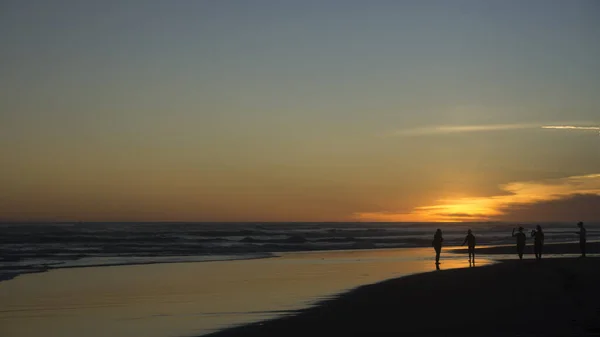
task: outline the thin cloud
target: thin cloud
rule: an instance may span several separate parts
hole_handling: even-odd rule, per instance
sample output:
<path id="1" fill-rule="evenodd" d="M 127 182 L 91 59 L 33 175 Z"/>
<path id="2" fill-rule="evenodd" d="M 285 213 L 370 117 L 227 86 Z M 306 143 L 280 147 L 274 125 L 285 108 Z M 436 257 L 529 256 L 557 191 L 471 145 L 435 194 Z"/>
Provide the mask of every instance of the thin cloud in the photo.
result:
<path id="1" fill-rule="evenodd" d="M 427 135 L 446 134 L 461 133 L 476 132 L 497 131 L 518 130 L 523 129 L 540 128 L 539 124 L 490 124 L 486 125 L 453 125 L 437 126 L 418 128 L 395 131 L 393 135 L 400 136 L 418 136 Z"/>
<path id="2" fill-rule="evenodd" d="M 569 130 L 596 131 L 600 131 L 600 127 L 590 126 L 581 126 L 561 125 L 555 126 L 545 125 L 547 126 L 543 126 L 540 128 L 547 129 L 554 129 Z"/>
<path id="3" fill-rule="evenodd" d="M 400 130 L 393 132 L 390 136 L 417 136 L 438 135 L 463 133 L 484 132 L 519 130 L 532 129 L 557 129 L 566 130 L 589 131 L 600 131 L 600 127 L 594 126 L 555 125 L 527 124 L 520 123 L 518 124 L 495 124 L 473 125 L 443 125 L 426 127 Z"/>

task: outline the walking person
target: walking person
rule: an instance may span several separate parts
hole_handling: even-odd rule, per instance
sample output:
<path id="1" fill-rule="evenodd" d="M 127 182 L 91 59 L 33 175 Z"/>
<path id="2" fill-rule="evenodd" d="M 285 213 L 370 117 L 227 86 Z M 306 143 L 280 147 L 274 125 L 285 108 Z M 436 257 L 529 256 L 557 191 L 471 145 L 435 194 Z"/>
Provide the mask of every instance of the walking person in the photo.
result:
<path id="1" fill-rule="evenodd" d="M 525 248 L 526 236 L 523 232 L 524 228 L 519 226 L 517 234 L 516 232 L 515 234 L 515 228 L 513 228 L 512 235 L 514 237 L 516 237 L 517 248 L 517 252 L 520 260 L 522 260 L 524 249 Z"/>
<path id="2" fill-rule="evenodd" d="M 469 263 L 475 264 L 475 249 L 476 241 L 475 237 L 472 233 L 472 229 L 468 229 L 467 235 L 462 245 L 468 244 L 468 251 Z"/>
<path id="3" fill-rule="evenodd" d="M 441 229 L 437 229 L 432 242 L 432 246 L 434 247 L 436 254 L 435 260 L 436 265 L 439 265 L 440 254 L 441 252 L 443 240 L 442 233 Z"/>
<path id="4" fill-rule="evenodd" d="M 537 225 L 535 230 L 531 231 L 531 235 L 534 239 L 534 251 L 535 257 L 537 261 L 541 261 L 543 252 L 544 238 L 544 234 L 540 225 Z"/>
<path id="5" fill-rule="evenodd" d="M 586 230 L 584 226 L 583 222 L 580 222 L 576 225 L 579 227 L 579 231 L 575 233 L 579 235 L 580 246 L 581 256 L 583 258 L 587 257 L 586 256 Z"/>

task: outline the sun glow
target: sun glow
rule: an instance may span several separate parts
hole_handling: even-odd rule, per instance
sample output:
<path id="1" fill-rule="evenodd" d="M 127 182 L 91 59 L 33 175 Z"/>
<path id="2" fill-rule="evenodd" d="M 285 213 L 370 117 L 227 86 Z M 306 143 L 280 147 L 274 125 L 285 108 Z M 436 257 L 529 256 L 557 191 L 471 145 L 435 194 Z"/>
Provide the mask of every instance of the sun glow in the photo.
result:
<path id="1" fill-rule="evenodd" d="M 408 213 L 392 212 L 380 212 L 360 213 L 356 214 L 357 218 L 367 221 L 391 221 L 448 222 L 481 221 L 493 220 L 505 214 L 510 207 L 516 207 L 534 204 L 540 202 L 557 200 L 580 194 L 600 195 L 600 174 L 589 174 L 591 175 L 575 176 L 551 180 L 532 182 L 514 182 L 499 186 L 506 194 L 487 197 L 468 197 L 438 200 L 435 205 L 423 206 L 418 207 Z"/>

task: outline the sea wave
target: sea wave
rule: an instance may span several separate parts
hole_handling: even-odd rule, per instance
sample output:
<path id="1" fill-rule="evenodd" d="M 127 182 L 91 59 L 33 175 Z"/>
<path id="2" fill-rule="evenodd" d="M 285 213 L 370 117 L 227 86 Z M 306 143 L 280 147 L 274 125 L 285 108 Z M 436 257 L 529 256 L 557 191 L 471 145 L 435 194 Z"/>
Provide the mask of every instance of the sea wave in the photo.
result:
<path id="1" fill-rule="evenodd" d="M 428 223 L 225 223 L 106 223 L 16 224 L 0 224 L 0 273 L 20 268 L 43 268 L 74 265 L 82 266 L 91 261 L 149 261 L 154 264 L 158 261 L 176 261 L 187 260 L 202 261 L 219 256 L 232 256 L 236 258 L 280 252 L 349 249 L 363 249 L 417 247 L 430 247 L 432 235 L 436 228 L 443 228 L 446 245 L 461 245 L 468 227 L 474 229 L 479 245 L 497 245 L 514 243 L 511 232 L 515 224 L 505 223 L 460 223 L 450 224 Z M 576 239 L 574 224 L 544 224 L 547 242 L 565 242 Z M 588 224 L 588 240 L 600 239 L 599 224 Z M 526 227 L 535 227 L 532 223 Z"/>

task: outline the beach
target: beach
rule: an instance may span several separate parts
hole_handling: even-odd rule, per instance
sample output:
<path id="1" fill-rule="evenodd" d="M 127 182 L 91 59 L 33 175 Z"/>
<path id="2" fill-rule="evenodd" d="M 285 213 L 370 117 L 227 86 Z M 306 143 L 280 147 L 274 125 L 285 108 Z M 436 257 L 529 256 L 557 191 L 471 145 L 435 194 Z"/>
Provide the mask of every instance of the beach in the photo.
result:
<path id="1" fill-rule="evenodd" d="M 507 261 L 483 267 L 436 271 L 399 278 L 361 287 L 322 303 L 316 307 L 305 310 L 296 315 L 226 330 L 209 336 L 213 337 L 298 336 L 515 336 L 600 336 L 600 290 L 600 258 L 566 258 L 562 259 L 549 259 L 537 262 L 531 260 L 519 261 Z"/>
<path id="2" fill-rule="evenodd" d="M 490 331 L 512 331 L 517 328 L 505 320 L 529 320 L 530 304 L 525 305 L 521 318 L 506 316 L 515 304 L 501 302 L 518 293 L 527 303 L 536 301 L 536 292 L 516 292 L 501 289 L 516 276 L 527 290 L 547 281 L 521 273 L 560 263 L 578 255 L 578 243 L 560 241 L 572 238 L 567 225 L 550 226 L 543 264 L 532 264 L 532 246 L 527 246 L 525 260 L 519 266 L 508 260 L 516 258 L 514 239 L 506 234 L 510 225 L 493 225 L 478 227 L 476 233 L 482 246 L 478 246 L 476 268 L 470 268 L 464 247 L 458 246 L 464 238 L 466 225 L 446 226 L 440 271 L 436 271 L 433 248 L 428 247 L 433 224 L 422 228 L 407 224 L 396 224 L 381 228 L 373 224 L 330 224 L 325 227 L 314 224 L 280 226 L 251 224 L 233 225 L 226 230 L 203 224 L 171 227 L 167 224 L 131 225 L 126 229 L 136 234 L 128 236 L 115 224 L 94 224 L 83 226 L 63 226 L 5 227 L 0 274 L 7 277 L 0 285 L 0 336 L 23 337 L 105 337 L 172 337 L 199 336 L 213 333 L 263 335 L 263 331 L 253 332 L 258 321 L 294 330 L 295 321 L 324 309 L 331 315 L 331 324 L 339 325 L 339 320 L 358 321 L 381 334 L 391 328 L 367 315 L 361 318 L 335 305 L 341 300 L 358 313 L 364 310 L 389 318 L 400 325 L 394 328 L 411 335 L 444 335 L 447 331 L 432 331 L 429 322 L 444 322 L 446 316 L 455 314 L 458 326 L 475 326 L 467 317 L 483 322 L 481 311 L 469 312 L 485 305 L 487 314 L 497 318 Z M 352 296 L 366 287 L 383 298 L 380 306 Z M 574 260 L 571 273 L 584 275 L 590 269 Z M 592 257 L 598 250 L 598 242 L 589 242 L 588 251 Z M 351 247 L 358 244 L 362 249 L 334 249 L 340 247 Z M 452 288 L 452 284 L 464 286 L 473 284 L 472 288 Z M 349 327 L 348 335 L 362 330 Z M 491 285 L 478 282 L 491 277 Z M 208 247 L 222 254 L 208 254 Z M 388 244 L 410 246 L 384 248 Z M 393 303 L 386 302 L 388 297 L 399 299 Z M 597 231 L 590 231 L 592 239 L 597 237 Z M 413 310 L 423 316 L 412 317 Z M 307 325 L 330 324 L 325 321 Z M 452 328 L 453 321 L 442 324 Z M 35 235 L 26 234 L 35 227 Z M 547 308 L 560 304 L 548 303 Z M 120 240 L 127 236 L 126 244 Z"/>
<path id="3" fill-rule="evenodd" d="M 406 248 L 397 249 L 355 250 L 282 253 L 270 258 L 246 260 L 164 263 L 133 265 L 60 268 L 39 273 L 22 274 L 11 280 L 0 282 L 0 336 L 21 337 L 105 337 L 126 337 L 133 336 L 156 337 L 177 337 L 202 335 L 230 327 L 294 314 L 321 301 L 363 285 L 411 274 L 435 270 L 431 248 Z M 459 268 L 469 266 L 466 257 L 458 254 L 444 254 L 442 268 Z M 492 261 L 481 259 L 481 266 Z"/>

